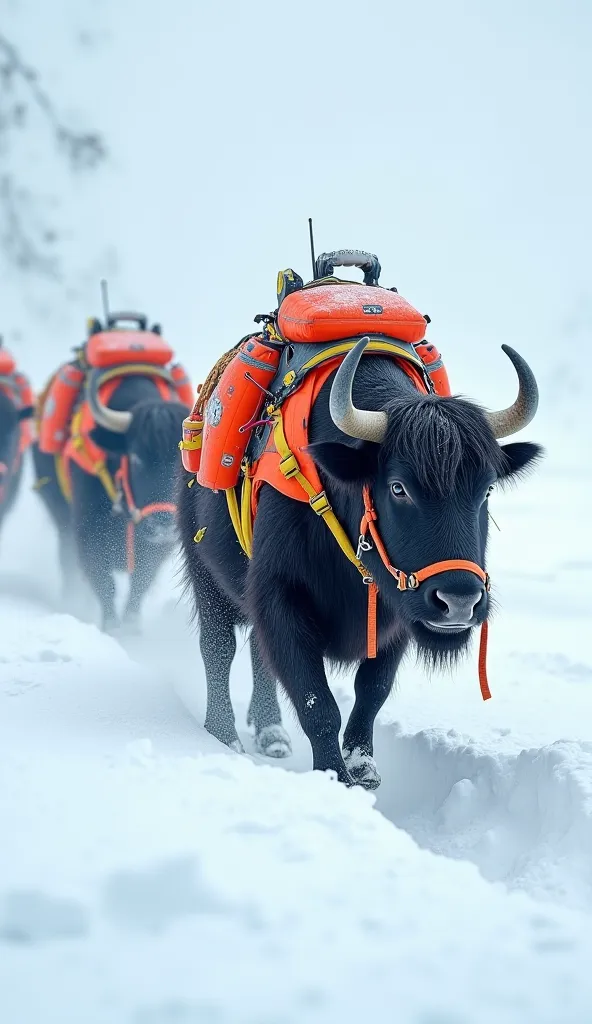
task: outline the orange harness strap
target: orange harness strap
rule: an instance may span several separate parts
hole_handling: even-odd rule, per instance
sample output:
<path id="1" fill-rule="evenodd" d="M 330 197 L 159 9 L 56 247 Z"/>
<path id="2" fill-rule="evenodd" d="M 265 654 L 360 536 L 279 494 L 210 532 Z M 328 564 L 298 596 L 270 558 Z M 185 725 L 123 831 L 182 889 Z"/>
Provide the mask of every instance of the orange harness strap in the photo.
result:
<path id="1" fill-rule="evenodd" d="M 126 455 L 121 458 L 120 467 L 115 476 L 116 482 L 120 485 L 125 497 L 129 519 L 126 532 L 127 571 L 131 574 L 135 571 L 135 526 L 148 516 L 160 511 L 176 513 L 178 507 L 170 502 L 153 502 L 140 509 L 135 504 L 129 478 L 129 459 Z"/>
<path id="2" fill-rule="evenodd" d="M 475 562 L 458 559 L 439 561 L 408 575 L 391 564 L 384 544 L 377 528 L 377 514 L 372 501 L 370 489 L 367 485 L 363 488 L 364 514 L 361 521 L 358 553 L 358 559 L 362 552 L 370 550 L 374 545 L 387 571 L 397 580 L 398 589 L 402 591 L 417 589 L 423 581 L 442 572 L 453 570 L 470 571 L 480 578 L 489 593 L 490 581 L 488 574 Z M 368 603 L 368 658 L 376 658 L 377 642 L 377 605 L 378 587 L 373 581 L 369 584 Z M 481 693 L 484 700 L 490 699 L 491 694 L 487 679 L 486 662 L 488 631 L 488 623 L 484 621 L 481 627 L 478 668 Z M 366 539 L 369 532 L 373 543 Z"/>

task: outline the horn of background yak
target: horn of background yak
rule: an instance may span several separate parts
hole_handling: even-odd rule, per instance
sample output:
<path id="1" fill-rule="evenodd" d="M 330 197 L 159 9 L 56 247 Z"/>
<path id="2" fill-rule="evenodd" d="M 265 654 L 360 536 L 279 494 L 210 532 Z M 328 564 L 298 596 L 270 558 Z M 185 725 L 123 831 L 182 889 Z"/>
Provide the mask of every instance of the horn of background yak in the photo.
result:
<path id="1" fill-rule="evenodd" d="M 516 370 L 519 382 L 519 391 L 517 399 L 511 407 L 501 411 L 487 413 L 487 418 L 493 433 L 496 439 L 501 439 L 517 432 L 529 424 L 537 411 L 539 395 L 537 383 L 534 374 L 524 359 L 513 348 L 504 344 L 502 349 L 512 362 Z"/>
<path id="2" fill-rule="evenodd" d="M 91 385 L 88 391 L 88 398 L 90 407 L 93 415 L 98 425 L 114 433 L 123 434 L 127 432 L 132 420 L 132 413 L 128 411 L 120 411 L 109 408 L 103 405 L 98 396 L 97 388 Z"/>
<path id="3" fill-rule="evenodd" d="M 329 406 L 332 419 L 336 426 L 347 435 L 359 439 L 379 443 L 383 441 L 387 428 L 388 418 L 386 413 L 379 411 L 360 410 L 353 405 L 352 388 L 356 370 L 369 338 L 364 336 L 345 357 L 338 370 L 331 388 Z"/>

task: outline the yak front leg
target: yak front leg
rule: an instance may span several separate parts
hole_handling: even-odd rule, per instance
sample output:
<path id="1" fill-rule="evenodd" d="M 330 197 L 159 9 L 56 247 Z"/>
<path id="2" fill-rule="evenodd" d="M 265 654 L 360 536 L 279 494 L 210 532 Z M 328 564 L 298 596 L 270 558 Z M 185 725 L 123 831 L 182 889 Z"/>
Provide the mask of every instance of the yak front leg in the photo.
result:
<path id="1" fill-rule="evenodd" d="M 112 569 L 105 551 L 97 541 L 97 536 L 85 531 L 77 535 L 77 548 L 82 569 L 92 588 L 101 606 L 101 629 L 105 632 L 112 632 L 116 629 L 118 622 L 115 604 L 116 588 Z"/>
<path id="2" fill-rule="evenodd" d="M 259 591 L 255 580 L 253 590 L 256 635 L 272 669 L 287 693 L 294 707 L 302 727 L 312 747 L 314 770 L 335 772 L 340 781 L 351 785 L 352 779 L 344 763 L 339 744 L 341 717 L 337 703 L 329 687 L 325 673 L 320 635 L 306 590 L 266 579 Z M 269 593 L 273 593 L 273 602 L 269 598 Z"/>
<path id="3" fill-rule="evenodd" d="M 162 556 L 158 557 L 149 550 L 145 551 L 140 550 L 140 557 L 136 556 L 134 568 L 130 575 L 128 596 L 122 619 L 122 625 L 126 632 L 137 634 L 141 633 L 141 609 L 142 603 L 158 572 L 163 560 Z"/>
<path id="4" fill-rule="evenodd" d="M 373 755 L 373 732 L 375 719 L 390 693 L 394 682 L 397 670 L 407 645 L 407 640 L 396 641 L 378 653 L 376 659 L 366 659 L 360 664 L 355 681 L 355 702 L 344 733 L 343 755 L 346 766 L 356 782 L 368 789 L 375 789 L 380 785 L 381 779 Z"/>

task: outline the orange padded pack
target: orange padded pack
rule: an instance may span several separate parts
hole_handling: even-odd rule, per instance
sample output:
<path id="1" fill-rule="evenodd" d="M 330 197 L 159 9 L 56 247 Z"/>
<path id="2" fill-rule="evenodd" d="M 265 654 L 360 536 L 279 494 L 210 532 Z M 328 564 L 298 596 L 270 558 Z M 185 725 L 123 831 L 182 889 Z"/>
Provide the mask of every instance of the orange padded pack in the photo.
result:
<path id="1" fill-rule="evenodd" d="M 149 331 L 130 330 L 118 330 L 103 331 L 91 336 L 87 342 L 86 355 L 88 363 L 95 368 L 107 368 L 126 363 L 147 363 L 164 367 L 173 358 L 173 351 L 170 345 L 159 335 Z"/>
<path id="2" fill-rule="evenodd" d="M 4 349 L 0 349 L 0 375 L 9 375 L 13 373 L 16 367 L 15 359 L 9 351 Z"/>
<path id="3" fill-rule="evenodd" d="M 318 342 L 344 339 L 367 333 L 381 334 L 414 344 L 421 341 L 425 337 L 426 319 L 399 294 L 390 290 L 351 282 L 350 283 L 320 283 L 291 293 L 282 301 L 278 315 L 278 325 L 283 337 L 292 342 Z"/>
<path id="4" fill-rule="evenodd" d="M 182 450 L 184 466 L 194 472 L 197 466 L 197 480 L 200 485 L 215 490 L 233 488 L 238 482 L 241 470 L 241 461 L 246 449 L 253 424 L 257 419 L 265 400 L 266 391 L 275 376 L 280 357 L 279 349 L 266 344 L 258 338 L 250 337 L 242 344 L 222 375 L 204 410 L 204 420 L 201 446 Z M 187 428 L 184 420 L 184 437 Z"/>
<path id="5" fill-rule="evenodd" d="M 309 441 L 308 430 L 311 412 L 323 386 L 342 360 L 338 357 L 309 372 L 300 388 L 284 402 L 282 407 L 284 431 L 290 448 L 297 459 L 300 469 L 318 493 L 322 490 L 322 484 L 312 456 L 308 450 Z M 251 469 L 250 475 L 253 481 L 252 498 L 252 511 L 255 516 L 261 486 L 266 482 L 286 496 L 301 502 L 308 502 L 308 496 L 295 478 L 285 478 L 280 469 L 281 458 L 275 446 L 272 434 L 263 453 Z M 420 393 L 426 393 L 426 387 L 420 374 L 410 361 L 396 359 L 397 363 L 413 382 Z"/>

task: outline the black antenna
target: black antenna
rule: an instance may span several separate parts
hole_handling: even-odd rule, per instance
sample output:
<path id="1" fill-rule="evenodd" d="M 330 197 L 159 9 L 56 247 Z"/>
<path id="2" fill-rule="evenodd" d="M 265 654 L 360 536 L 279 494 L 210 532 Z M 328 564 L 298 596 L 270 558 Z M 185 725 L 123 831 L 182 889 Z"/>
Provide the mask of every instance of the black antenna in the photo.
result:
<path id="1" fill-rule="evenodd" d="M 102 300 L 105 323 L 106 329 L 109 325 L 109 313 L 108 290 L 107 281 L 103 278 L 100 283 Z"/>
<path id="2" fill-rule="evenodd" d="M 313 225 L 312 218 L 308 218 L 309 230 L 310 243 L 312 266 L 312 275 L 314 281 L 316 274 L 316 268 L 315 249 L 314 244 Z"/>

